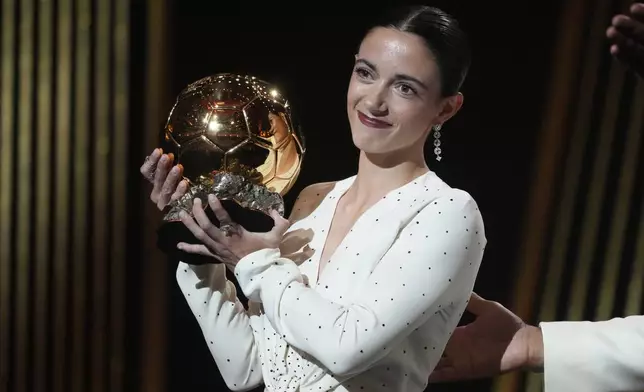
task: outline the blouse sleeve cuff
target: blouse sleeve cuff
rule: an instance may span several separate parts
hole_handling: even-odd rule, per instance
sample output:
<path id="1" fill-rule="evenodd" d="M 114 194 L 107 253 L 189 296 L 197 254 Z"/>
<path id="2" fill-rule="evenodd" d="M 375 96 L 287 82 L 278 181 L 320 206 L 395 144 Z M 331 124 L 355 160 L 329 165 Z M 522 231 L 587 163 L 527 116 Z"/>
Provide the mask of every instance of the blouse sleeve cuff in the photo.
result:
<path id="1" fill-rule="evenodd" d="M 582 379 L 583 370 L 587 365 L 587 361 L 593 357 L 592 352 L 593 342 L 586 339 L 581 328 L 587 322 L 543 322 L 539 324 L 543 335 L 545 391 L 567 390 Z M 565 385 L 570 387 L 563 387 Z"/>
<path id="2" fill-rule="evenodd" d="M 275 248 L 269 248 L 254 252 L 240 259 L 235 268 L 234 272 L 240 286 L 245 296 L 250 300 L 257 302 L 262 302 L 262 295 L 267 295 L 268 292 L 276 290 L 281 291 L 287 287 L 291 282 L 296 281 L 302 282 L 302 276 L 296 264 L 289 259 L 281 257 L 280 249 Z"/>

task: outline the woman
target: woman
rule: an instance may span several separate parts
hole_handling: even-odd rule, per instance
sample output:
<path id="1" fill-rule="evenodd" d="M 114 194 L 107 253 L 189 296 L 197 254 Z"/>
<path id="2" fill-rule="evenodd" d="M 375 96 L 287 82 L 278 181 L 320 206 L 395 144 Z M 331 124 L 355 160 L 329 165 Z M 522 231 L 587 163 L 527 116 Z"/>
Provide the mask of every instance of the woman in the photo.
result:
<path id="1" fill-rule="evenodd" d="M 207 201 L 221 223 L 223 232 L 208 221 L 200 201 L 195 201 L 194 218 L 183 217 L 183 222 L 204 244 L 179 244 L 181 250 L 212 255 L 224 264 L 196 267 L 181 263 L 177 271 L 177 281 L 199 323 L 221 373 L 231 390 L 247 389 L 265 383 L 267 391 L 422 391 L 464 309 L 474 284 L 486 241 L 481 216 L 473 199 L 465 192 L 449 187 L 428 168 L 423 155 L 426 139 L 461 109 L 463 98 L 459 91 L 469 66 L 469 51 L 464 34 L 450 15 L 431 7 L 414 7 L 369 31 L 361 44 L 348 90 L 347 109 L 353 140 L 360 151 L 358 175 L 337 182 L 311 185 L 300 193 L 289 222 L 274 213 L 275 227 L 270 233 L 251 233 L 232 222 L 216 198 Z M 173 159 L 156 149 L 141 170 L 155 185 L 152 198 L 160 208 L 186 190 L 177 165 L 168 176 Z M 225 279 L 225 265 L 232 269 L 245 295 L 252 301 L 247 312 L 237 299 L 234 285 Z"/>

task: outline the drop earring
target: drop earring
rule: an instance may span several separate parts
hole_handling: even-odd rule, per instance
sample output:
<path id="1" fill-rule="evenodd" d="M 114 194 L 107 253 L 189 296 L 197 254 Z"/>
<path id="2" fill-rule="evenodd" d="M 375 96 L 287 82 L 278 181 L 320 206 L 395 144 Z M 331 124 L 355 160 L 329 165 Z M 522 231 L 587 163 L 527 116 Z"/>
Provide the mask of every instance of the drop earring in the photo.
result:
<path id="1" fill-rule="evenodd" d="M 434 149 L 434 153 L 436 156 L 436 160 L 440 162 L 442 158 L 441 153 L 442 151 L 440 147 L 441 145 L 440 137 L 441 135 L 442 124 L 438 124 L 433 127 L 434 144 L 435 148 Z"/>

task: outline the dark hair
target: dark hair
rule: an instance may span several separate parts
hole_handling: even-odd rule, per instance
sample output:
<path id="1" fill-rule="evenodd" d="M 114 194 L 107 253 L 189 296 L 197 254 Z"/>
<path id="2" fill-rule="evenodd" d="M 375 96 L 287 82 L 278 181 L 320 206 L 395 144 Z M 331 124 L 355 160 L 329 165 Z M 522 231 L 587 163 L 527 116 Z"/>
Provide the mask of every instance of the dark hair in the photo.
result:
<path id="1" fill-rule="evenodd" d="M 426 6 L 406 6 L 394 10 L 385 14 L 385 19 L 374 27 L 380 27 L 393 28 L 400 31 L 414 34 L 422 38 L 429 49 L 435 57 L 438 64 L 441 80 L 441 94 L 446 97 L 457 94 L 464 81 L 469 69 L 471 61 L 471 53 L 468 39 L 465 33 L 460 27 L 458 21 L 452 16 L 437 8 Z"/>

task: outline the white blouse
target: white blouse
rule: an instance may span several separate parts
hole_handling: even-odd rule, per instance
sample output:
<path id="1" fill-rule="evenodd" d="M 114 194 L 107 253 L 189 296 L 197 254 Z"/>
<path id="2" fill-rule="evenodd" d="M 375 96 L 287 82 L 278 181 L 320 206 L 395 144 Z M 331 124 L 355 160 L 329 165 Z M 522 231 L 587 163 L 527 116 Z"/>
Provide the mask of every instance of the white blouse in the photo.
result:
<path id="1" fill-rule="evenodd" d="M 423 391 L 427 385 L 428 377 L 440 358 L 448 339 L 459 322 L 473 288 L 486 243 L 482 218 L 475 202 L 467 192 L 449 187 L 431 171 L 415 180 L 389 193 L 360 217 L 318 277 L 320 257 L 339 199 L 352 183 L 355 177 L 338 182 L 311 214 L 290 226 L 289 232 L 306 230 L 313 234 L 309 245 L 313 255 L 299 264 L 291 258 L 282 257 L 280 249 L 263 249 L 247 256 L 237 264 L 235 275 L 250 303 L 247 311 L 237 298 L 234 284 L 226 279 L 224 265 L 191 266 L 181 262 L 177 271 L 178 283 L 199 323 L 211 352 L 224 379 L 231 390 L 245 390 L 265 384 L 266 391 Z"/>

